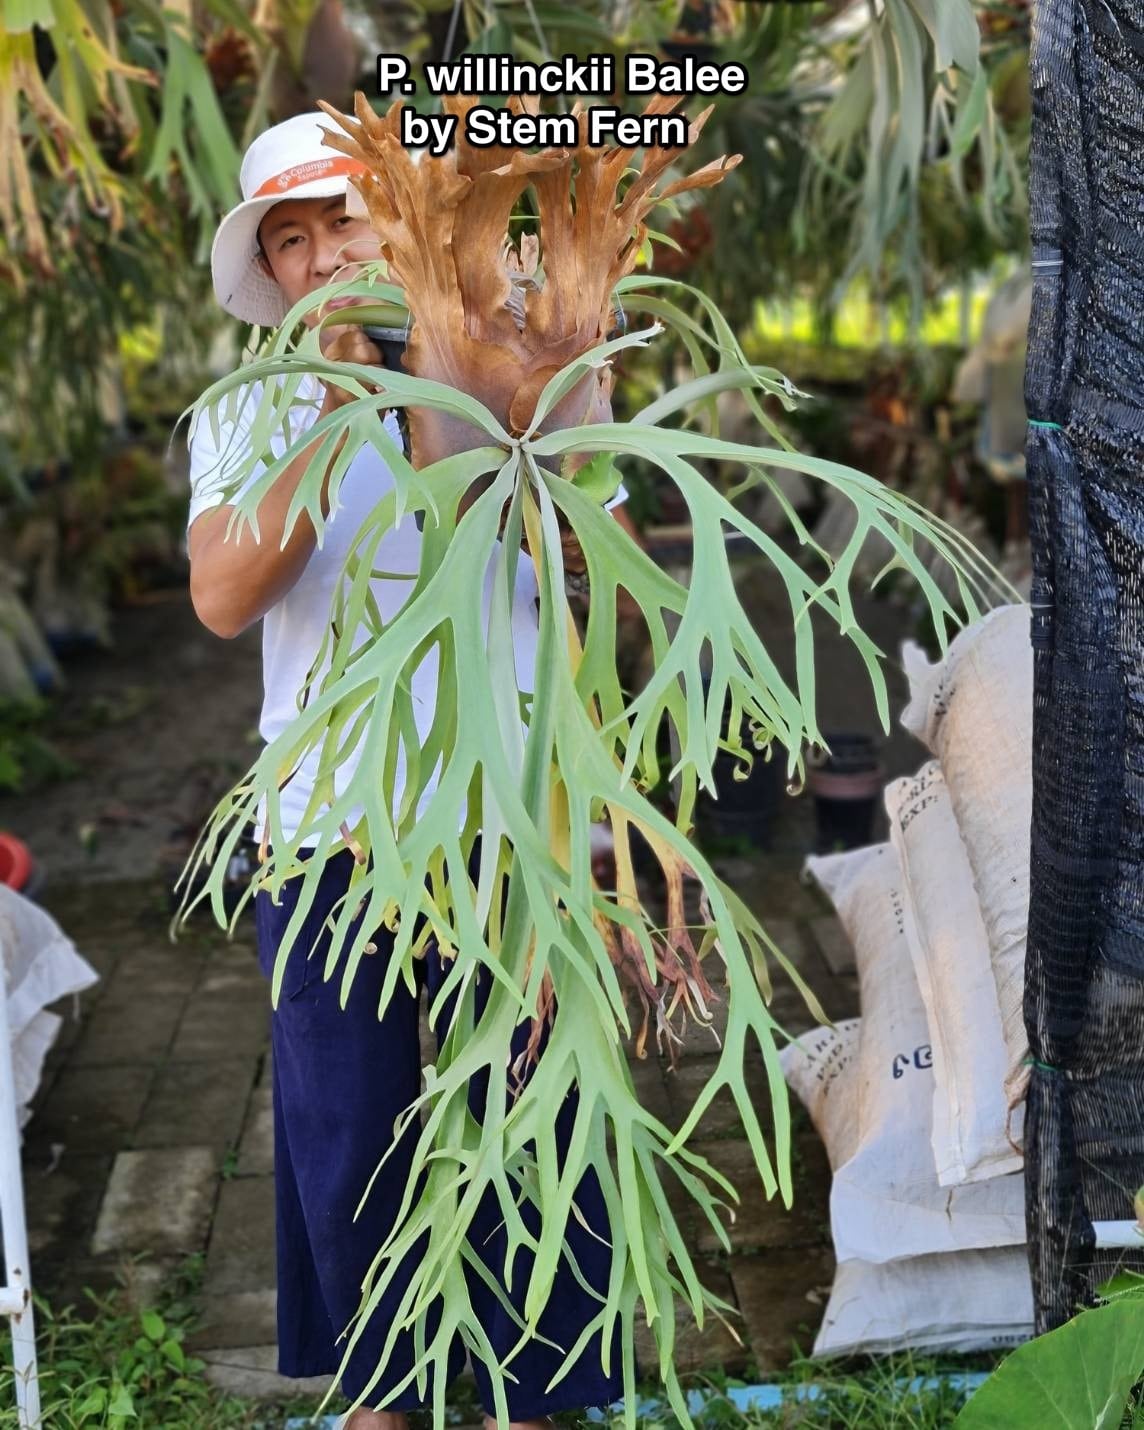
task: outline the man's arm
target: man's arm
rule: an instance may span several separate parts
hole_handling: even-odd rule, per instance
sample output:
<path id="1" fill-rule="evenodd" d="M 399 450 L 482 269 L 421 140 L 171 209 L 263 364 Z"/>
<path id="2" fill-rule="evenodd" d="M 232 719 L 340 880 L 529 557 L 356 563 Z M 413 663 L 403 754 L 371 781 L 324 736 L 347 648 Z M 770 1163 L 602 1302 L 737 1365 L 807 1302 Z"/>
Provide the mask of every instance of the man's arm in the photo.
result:
<path id="1" fill-rule="evenodd" d="M 295 585 L 316 547 L 316 531 L 307 513 L 300 514 L 285 548 L 280 549 L 290 505 L 298 486 L 320 443 L 316 439 L 285 469 L 258 506 L 260 539 L 248 528 L 237 529 L 228 541 L 227 529 L 234 507 L 228 503 L 203 513 L 193 523 L 188 534 L 191 600 L 200 621 L 215 634 L 229 640 L 257 621 Z M 323 515 L 328 515 L 327 472 L 320 495 Z"/>
<path id="2" fill-rule="evenodd" d="M 227 541 L 227 526 L 235 507 L 226 504 L 202 513 L 191 525 L 188 535 L 191 601 L 201 622 L 217 636 L 231 639 L 256 622 L 296 584 L 316 547 L 316 530 L 307 513 L 301 513 L 284 548 L 282 541 L 292 500 L 323 438 L 315 438 L 284 470 L 258 505 L 259 541 L 249 528 L 238 529 Z M 326 354 L 337 361 L 380 364 L 381 354 L 356 326 L 335 337 Z M 333 385 L 327 385 L 318 419 L 353 399 L 353 395 Z M 323 517 L 329 515 L 328 467 L 323 480 L 320 499 Z"/>

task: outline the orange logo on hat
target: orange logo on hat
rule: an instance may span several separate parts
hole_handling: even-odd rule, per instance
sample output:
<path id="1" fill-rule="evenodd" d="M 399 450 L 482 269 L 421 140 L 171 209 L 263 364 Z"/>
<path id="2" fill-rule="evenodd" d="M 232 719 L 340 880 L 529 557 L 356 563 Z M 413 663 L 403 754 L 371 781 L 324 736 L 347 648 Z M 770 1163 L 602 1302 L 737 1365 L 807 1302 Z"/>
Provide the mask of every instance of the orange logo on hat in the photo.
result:
<path id="1" fill-rule="evenodd" d="M 326 159 L 313 161 L 290 168 L 264 182 L 251 197 L 257 198 L 280 192 L 285 192 L 316 180 L 334 176 L 364 174 L 369 172 L 366 165 L 349 157 L 333 157 Z"/>

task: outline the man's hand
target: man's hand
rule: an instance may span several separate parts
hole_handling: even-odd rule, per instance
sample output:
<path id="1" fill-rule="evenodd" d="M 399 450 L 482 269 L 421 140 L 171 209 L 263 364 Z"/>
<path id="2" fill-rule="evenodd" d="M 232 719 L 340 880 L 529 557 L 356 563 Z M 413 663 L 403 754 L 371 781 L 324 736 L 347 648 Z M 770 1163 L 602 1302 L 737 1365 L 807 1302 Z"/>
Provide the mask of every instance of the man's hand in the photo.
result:
<path id="1" fill-rule="evenodd" d="M 338 325 L 323 330 L 320 339 L 323 355 L 332 361 L 353 363 L 362 365 L 383 366 L 383 356 L 379 348 L 367 338 L 362 328 L 356 325 Z M 319 416 L 324 416 L 357 399 L 353 393 L 327 382 Z"/>

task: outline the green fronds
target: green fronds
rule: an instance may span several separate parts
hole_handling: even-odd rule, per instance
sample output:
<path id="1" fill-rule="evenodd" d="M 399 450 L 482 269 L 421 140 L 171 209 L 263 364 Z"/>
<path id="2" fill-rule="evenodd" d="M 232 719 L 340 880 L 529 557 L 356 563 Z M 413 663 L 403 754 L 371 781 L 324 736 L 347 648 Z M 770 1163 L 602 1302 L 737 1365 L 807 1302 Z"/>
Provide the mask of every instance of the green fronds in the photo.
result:
<path id="1" fill-rule="evenodd" d="M 370 932 L 387 923 L 396 939 L 378 1012 L 433 938 L 451 964 L 429 1018 L 457 995 L 452 1027 L 403 1126 L 423 1120 L 402 1215 L 367 1279 L 351 1345 L 410 1246 L 426 1243 L 387 1344 L 412 1327 L 421 1388 L 435 1370 L 435 1423 L 443 1426 L 446 1359 L 455 1332 L 484 1360 L 492 1355 L 467 1298 L 465 1265 L 485 1275 L 465 1235 L 483 1196 L 494 1195 L 504 1217 L 510 1266 L 524 1249 L 535 1258 L 509 1309 L 524 1342 L 535 1333 L 577 1212 L 576 1187 L 594 1169 L 608 1205 L 613 1269 L 596 1318 L 563 1361 L 569 1368 L 593 1332 L 621 1329 L 629 1427 L 635 1426 L 633 1319 L 641 1306 L 657 1342 L 663 1384 L 682 1423 L 691 1424 L 672 1362 L 678 1307 L 697 1321 L 732 1311 L 701 1284 L 667 1188 L 674 1179 L 726 1247 L 724 1216 L 740 1195 L 792 1198 L 789 1115 L 777 1050 L 784 1035 L 769 1013 L 768 960 L 782 954 L 690 840 L 691 807 L 720 747 L 735 747 L 743 716 L 763 757 L 785 751 L 788 776 L 801 777 L 804 747 L 822 741 L 815 715 L 814 606 L 861 652 L 884 727 L 890 721 L 881 652 L 857 626 L 849 587 L 861 543 L 877 533 L 921 588 L 941 638 L 999 593 L 996 576 L 954 530 L 859 471 L 791 451 L 762 411 L 761 397 L 799 398 L 780 374 L 748 365 L 729 327 L 706 300 L 701 324 L 670 302 L 671 280 L 644 277 L 621 284 L 625 310 L 673 323 L 695 360 L 696 378 L 623 421 L 534 435 L 544 417 L 590 368 L 663 332 L 659 322 L 597 347 L 548 381 L 529 431 L 512 437 L 478 401 L 438 384 L 373 368 L 328 363 L 311 331 L 293 345 L 286 329 L 255 363 L 212 387 L 196 405 L 197 420 L 252 381 L 264 384 L 244 414 L 256 455 L 284 425 L 305 372 L 336 379 L 355 399 L 313 426 L 236 501 L 232 524 L 256 524 L 256 505 L 285 464 L 319 433 L 326 440 L 297 489 L 292 519 L 306 513 L 320 535 L 322 473 L 337 440 L 347 439 L 328 482 L 331 504 L 352 456 L 372 443 L 395 476 L 355 539 L 301 711 L 214 811 L 183 876 L 209 864 L 205 897 L 221 923 L 227 855 L 265 800 L 269 835 L 256 885 L 275 895 L 288 877 L 302 880 L 272 984 L 278 998 L 286 953 L 301 930 L 326 858 L 349 845 L 357 857 L 348 892 L 327 923 L 332 938 L 323 973 L 348 999 Z M 563 457 L 596 451 L 650 462 L 681 490 L 692 519 L 695 561 L 688 586 L 663 573 L 581 486 L 557 474 Z M 810 559 L 801 564 L 702 475 L 698 461 L 736 465 L 743 489 L 785 466 L 835 487 L 856 507 L 857 529 L 833 564 L 795 526 Z M 644 1056 L 649 1035 L 673 1057 L 684 1020 L 710 1021 L 715 982 L 728 1003 L 721 1052 L 690 1116 L 674 1133 L 638 1103 L 624 1043 Z M 724 541 L 733 529 L 783 578 L 796 637 L 796 678 L 786 682 L 739 601 Z M 383 410 L 413 404 L 454 413 L 487 434 L 487 445 L 414 472 L 378 418 Z M 736 1190 L 690 1147 L 702 1114 L 722 1087 L 734 1098 L 756 1161 L 758 1183 Z M 403 514 L 423 519 L 421 565 L 396 616 L 383 622 L 372 592 L 379 540 Z M 688 424 L 695 408 L 731 386 L 746 393 L 774 444 L 733 444 Z M 616 673 L 616 603 L 621 586 L 639 606 L 655 656 L 646 688 L 625 692 Z M 533 562 L 540 592 L 535 679 L 522 698 L 510 623 L 518 562 Z M 587 559 L 592 601 L 582 645 L 565 600 L 560 520 L 573 527 Z M 317 750 L 321 769 L 301 830 L 290 840 L 282 825 L 279 793 L 302 757 Z M 632 834 L 652 849 L 668 889 L 666 928 L 644 908 L 632 866 Z M 512 1096 L 476 1122 L 467 1100 L 474 1079 L 501 1087 L 520 1024 L 530 1024 L 529 1055 L 513 1064 Z M 680 795 L 674 820 L 649 801 L 663 730 L 673 734 Z M 590 825 L 610 821 L 618 855 L 616 889 L 598 889 L 590 871 Z M 559 1169 L 551 1139 L 553 1109 L 578 1094 L 570 1154 Z M 955 572 L 960 611 L 938 590 L 916 548 L 936 549 Z M 409 689 L 424 660 L 437 662 L 437 704 L 417 716 Z M 770 1100 L 757 1107 L 746 1090 L 745 1063 L 762 1059 Z M 704 926 L 695 940 L 684 910 L 685 879 L 698 886 Z M 501 1419 L 512 1356 L 492 1372 Z M 233 493 L 261 466 L 255 455 L 230 471 Z M 384 284 L 358 284 L 363 300 L 400 301 Z M 458 521 L 460 498 L 482 477 L 489 484 Z M 484 967 L 491 990 L 478 1017 L 476 972 Z M 426 1317 L 437 1297 L 445 1310 L 431 1338 Z M 486 619 L 481 600 L 491 564 L 492 592 Z M 535 1235 L 521 1212 L 529 1204 L 539 1213 Z"/>

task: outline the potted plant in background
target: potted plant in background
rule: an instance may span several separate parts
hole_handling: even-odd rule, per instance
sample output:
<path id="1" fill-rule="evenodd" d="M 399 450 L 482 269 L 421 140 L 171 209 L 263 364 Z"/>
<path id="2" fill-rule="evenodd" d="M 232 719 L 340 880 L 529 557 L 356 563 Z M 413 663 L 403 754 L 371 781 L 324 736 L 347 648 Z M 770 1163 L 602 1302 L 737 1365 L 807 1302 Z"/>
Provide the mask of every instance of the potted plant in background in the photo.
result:
<path id="1" fill-rule="evenodd" d="M 728 741 L 729 748 L 719 750 L 712 764 L 712 789 L 700 795 L 697 809 L 699 834 L 706 841 L 731 841 L 761 849 L 769 847 L 772 828 L 787 784 L 784 762 L 774 757 L 774 750 L 759 755 L 751 749 L 752 735 L 751 721 L 746 714 L 740 716 L 739 730 Z M 729 710 L 723 715 L 725 724 Z"/>
<path id="2" fill-rule="evenodd" d="M 765 1194 L 791 1200 L 790 1122 L 768 999 L 767 955 L 783 955 L 690 839 L 697 791 L 712 788 L 720 748 L 744 760 L 743 720 L 755 751 L 785 751 L 788 778 L 801 772 L 803 746 L 823 742 L 815 721 L 812 605 L 848 635 L 863 656 L 884 727 L 889 715 L 879 652 L 854 622 L 847 584 L 860 543 L 876 530 L 923 588 L 940 635 L 990 602 L 994 578 L 967 543 L 911 501 L 854 470 L 791 451 L 758 399 L 796 400 L 778 373 L 748 363 L 729 325 L 702 292 L 665 277 L 633 274 L 649 210 L 678 191 L 719 183 L 734 160 L 720 159 L 659 187 L 680 150 L 590 149 L 579 106 L 580 142 L 572 149 L 529 152 L 456 147 L 416 164 L 399 141 L 399 103 L 378 117 L 361 96 L 328 142 L 368 166 L 355 182 L 389 266 L 304 299 L 250 367 L 217 383 L 196 403 L 196 421 L 218 402 L 235 412 L 256 378 L 264 391 L 248 408 L 255 454 L 281 422 L 305 373 L 335 380 L 356 398 L 307 431 L 324 439 L 295 499 L 321 533 L 324 465 L 332 504 L 352 455 L 371 442 L 389 463 L 395 484 L 358 535 L 331 603 L 329 632 L 299 715 L 217 807 L 184 873 L 210 866 L 206 895 L 224 925 L 226 866 L 264 797 L 269 820 L 254 884 L 271 892 L 299 873 L 303 891 L 281 947 L 291 948 L 326 857 L 348 845 L 358 858 L 349 894 L 333 915 L 328 976 L 349 990 L 364 949 L 344 937 L 361 910 L 363 930 L 398 922 L 383 1004 L 431 936 L 454 958 L 440 1000 L 460 993 L 453 1026 L 409 1119 L 425 1116 L 401 1224 L 381 1249 L 359 1311 L 359 1331 L 408 1247 L 424 1235 L 428 1245 L 388 1344 L 408 1326 L 422 1333 L 420 1368 L 436 1367 L 435 1425 L 443 1426 L 447 1347 L 457 1329 L 482 1346 L 459 1264 L 473 1207 L 490 1190 L 503 1210 L 511 1249 L 527 1242 L 516 1198 L 535 1203 L 542 1228 L 518 1324 L 526 1341 L 545 1303 L 584 1170 L 597 1170 L 613 1228 L 613 1276 L 593 1329 L 623 1326 L 628 1425 L 635 1421 L 633 1318 L 643 1304 L 674 1413 L 691 1425 L 672 1359 L 678 1297 L 698 1321 L 732 1310 L 700 1282 L 663 1182 L 674 1178 L 728 1248 L 720 1211 L 735 1189 L 688 1145 L 709 1102 L 727 1086 L 743 1120 Z M 771 467 L 797 469 L 846 493 L 859 517 L 849 546 L 814 578 L 733 504 L 737 493 L 772 480 Z M 623 1041 L 645 1056 L 651 1035 L 673 1055 L 685 1019 L 706 1020 L 716 962 L 728 1002 L 722 1052 L 689 1117 L 674 1133 L 638 1103 Z M 662 572 L 602 508 L 629 456 L 652 462 L 684 495 L 695 554 L 689 588 Z M 797 681 L 784 681 L 737 598 L 724 541 L 724 527 L 738 529 L 786 583 L 796 635 Z M 409 320 L 406 373 L 327 361 L 314 330 L 294 335 L 302 311 L 347 294 L 360 299 L 359 321 Z M 695 375 L 624 421 L 612 420 L 609 364 L 618 352 L 658 340 L 670 326 L 681 336 Z M 391 522 L 408 512 L 423 519 L 422 565 L 399 616 L 382 626 L 371 613 L 372 552 Z M 549 1038 L 530 1078 L 478 1128 L 466 1112 L 471 1077 L 503 1078 L 513 1032 L 523 1019 Z M 535 691 L 520 698 L 509 621 L 517 562 L 533 562 L 541 594 Z M 775 445 L 732 443 L 673 424 L 728 388 L 741 390 Z M 621 587 L 640 608 L 655 662 L 643 690 L 624 692 L 616 672 L 616 602 Z M 323 774 L 296 838 L 282 837 L 279 791 L 302 754 L 320 747 Z M 568 613 L 560 523 L 573 527 L 586 559 L 592 600 L 582 639 Z M 648 917 L 631 867 L 633 841 L 651 850 L 667 892 L 667 921 Z M 405 679 L 433 651 L 439 663 L 437 703 L 427 734 L 414 721 Z M 572 1151 L 561 1169 L 544 1160 L 551 1110 L 574 1088 L 578 1096 Z M 592 881 L 590 827 L 610 822 L 617 856 L 614 889 Z M 963 612 L 944 597 L 912 550 L 919 535 L 953 567 Z M 663 729 L 674 740 L 674 818 L 646 797 L 659 780 Z M 233 523 L 254 522 L 259 500 L 299 448 L 271 464 L 238 503 Z M 743 1060 L 756 1049 L 766 1065 L 772 1105 L 757 1108 L 747 1091 Z M 728 495 L 703 478 L 696 461 L 737 462 L 742 478 Z M 411 461 L 383 428 L 379 413 L 394 406 L 408 410 Z M 696 932 L 684 917 L 684 877 L 695 880 L 710 921 Z M 478 1019 L 471 975 L 483 964 L 494 987 Z M 493 593 L 487 636 L 481 628 L 481 592 L 492 561 Z M 499 1417 L 507 1419 L 502 1368 L 491 1365 Z M 438 1290 L 445 1308 L 432 1335 L 424 1310 Z M 617 298 L 629 331 L 605 341 Z M 355 750 L 361 764 L 341 788 L 334 776 Z M 408 769 L 403 798 L 394 801 L 398 749 Z M 436 765 L 441 776 L 424 809 L 417 804 Z M 461 117 L 474 100 L 455 96 L 443 108 Z M 673 300 L 682 293 L 704 316 L 697 322 Z M 476 878 L 467 873 L 478 830 L 482 835 Z M 663 113 L 679 101 L 657 96 L 647 111 Z M 235 493 L 254 463 L 231 473 Z"/>
<path id="3" fill-rule="evenodd" d="M 817 831 L 816 852 L 822 854 L 861 847 L 872 842 L 874 819 L 885 781 L 885 774 L 874 738 L 866 733 L 840 733 L 826 734 L 824 745 L 812 751 L 808 757 L 809 772 L 807 783 L 815 805 Z"/>

